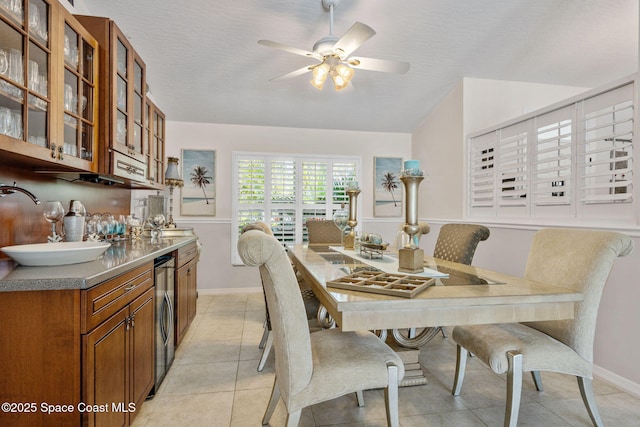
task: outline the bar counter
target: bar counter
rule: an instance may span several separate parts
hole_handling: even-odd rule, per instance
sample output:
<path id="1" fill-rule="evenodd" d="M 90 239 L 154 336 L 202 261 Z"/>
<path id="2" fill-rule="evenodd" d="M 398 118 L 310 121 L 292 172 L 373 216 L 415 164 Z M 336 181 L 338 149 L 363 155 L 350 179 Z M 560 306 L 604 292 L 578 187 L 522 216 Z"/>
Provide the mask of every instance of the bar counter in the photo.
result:
<path id="1" fill-rule="evenodd" d="M 129 270 L 152 260 L 159 256 L 175 251 L 179 248 L 197 240 L 197 236 L 177 237 L 161 238 L 153 241 L 148 236 L 135 240 L 128 240 L 113 242 L 106 252 L 95 260 L 88 262 L 58 266 L 28 267 L 19 265 L 11 260 L 0 260 L 0 292 L 75 289 L 87 289 Z"/>

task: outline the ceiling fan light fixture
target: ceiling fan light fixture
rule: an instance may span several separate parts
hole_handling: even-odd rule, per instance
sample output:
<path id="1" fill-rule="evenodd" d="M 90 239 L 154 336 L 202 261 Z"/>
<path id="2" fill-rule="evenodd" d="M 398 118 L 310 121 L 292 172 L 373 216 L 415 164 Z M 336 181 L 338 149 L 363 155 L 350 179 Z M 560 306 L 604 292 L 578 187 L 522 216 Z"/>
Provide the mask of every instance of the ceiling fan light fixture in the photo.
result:
<path id="1" fill-rule="evenodd" d="M 324 82 L 325 82 L 327 77 L 331 70 L 330 66 L 323 62 L 323 63 L 313 68 L 313 79 L 310 81 L 313 86 L 320 90 L 322 90 Z"/>
<path id="2" fill-rule="evenodd" d="M 344 79 L 339 73 L 334 70 L 331 73 L 332 78 L 334 85 L 336 91 L 339 91 L 343 89 L 347 86 L 349 82 Z"/>

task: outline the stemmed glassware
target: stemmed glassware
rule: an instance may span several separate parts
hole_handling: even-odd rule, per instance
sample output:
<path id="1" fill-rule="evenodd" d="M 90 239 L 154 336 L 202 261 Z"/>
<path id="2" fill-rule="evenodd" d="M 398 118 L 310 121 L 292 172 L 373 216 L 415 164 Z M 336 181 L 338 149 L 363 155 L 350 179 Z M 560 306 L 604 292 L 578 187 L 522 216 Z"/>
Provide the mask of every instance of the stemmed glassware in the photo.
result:
<path id="1" fill-rule="evenodd" d="M 51 223 L 52 227 L 52 232 L 51 236 L 48 236 L 48 241 L 53 243 L 54 242 L 58 242 L 62 240 L 62 236 L 58 235 L 56 231 L 56 223 L 63 219 L 65 212 L 62 203 L 59 201 L 47 201 L 44 206 L 43 214 L 46 220 Z"/>
<path id="2" fill-rule="evenodd" d="M 335 211 L 333 215 L 333 220 L 336 226 L 340 229 L 341 237 L 341 246 L 344 247 L 344 231 L 348 225 L 349 213 L 348 211 L 344 209 L 344 203 L 341 208 Z"/>
<path id="3" fill-rule="evenodd" d="M 151 236 L 152 240 L 157 239 L 160 235 L 160 230 L 165 223 L 165 218 L 163 214 L 156 214 L 148 218 L 148 223 L 151 228 Z"/>

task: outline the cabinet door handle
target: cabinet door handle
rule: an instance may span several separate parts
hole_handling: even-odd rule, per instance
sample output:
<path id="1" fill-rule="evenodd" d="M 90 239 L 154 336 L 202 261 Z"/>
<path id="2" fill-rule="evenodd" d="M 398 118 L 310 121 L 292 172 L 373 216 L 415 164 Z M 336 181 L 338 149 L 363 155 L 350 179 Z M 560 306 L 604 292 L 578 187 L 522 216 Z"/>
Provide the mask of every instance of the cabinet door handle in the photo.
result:
<path id="1" fill-rule="evenodd" d="M 59 152 L 58 158 L 61 160 L 65 159 L 64 158 L 63 153 L 64 155 L 64 147 L 62 146 L 58 146 L 58 154 Z"/>
<path id="2" fill-rule="evenodd" d="M 132 314 L 130 317 L 130 321 L 131 327 L 135 327 L 135 314 Z"/>
<path id="3" fill-rule="evenodd" d="M 56 145 L 57 144 L 53 143 L 51 145 L 51 156 L 54 160 L 56 157 Z"/>

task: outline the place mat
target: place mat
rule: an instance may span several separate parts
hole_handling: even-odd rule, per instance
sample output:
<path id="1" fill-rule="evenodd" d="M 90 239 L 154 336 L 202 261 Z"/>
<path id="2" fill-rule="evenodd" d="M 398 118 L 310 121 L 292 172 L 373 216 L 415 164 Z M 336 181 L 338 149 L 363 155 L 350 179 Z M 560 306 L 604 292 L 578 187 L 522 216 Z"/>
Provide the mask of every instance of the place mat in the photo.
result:
<path id="1" fill-rule="evenodd" d="M 341 247 L 332 246 L 328 247 L 332 250 L 348 256 L 368 265 L 378 269 L 386 273 L 397 274 L 399 271 L 399 263 L 397 258 L 392 256 L 386 255 L 379 259 L 371 259 L 363 257 L 354 250 L 347 250 Z M 412 276 L 436 278 L 448 278 L 449 274 L 440 272 L 429 268 L 424 268 L 424 271 L 420 273 L 411 273 Z"/>

